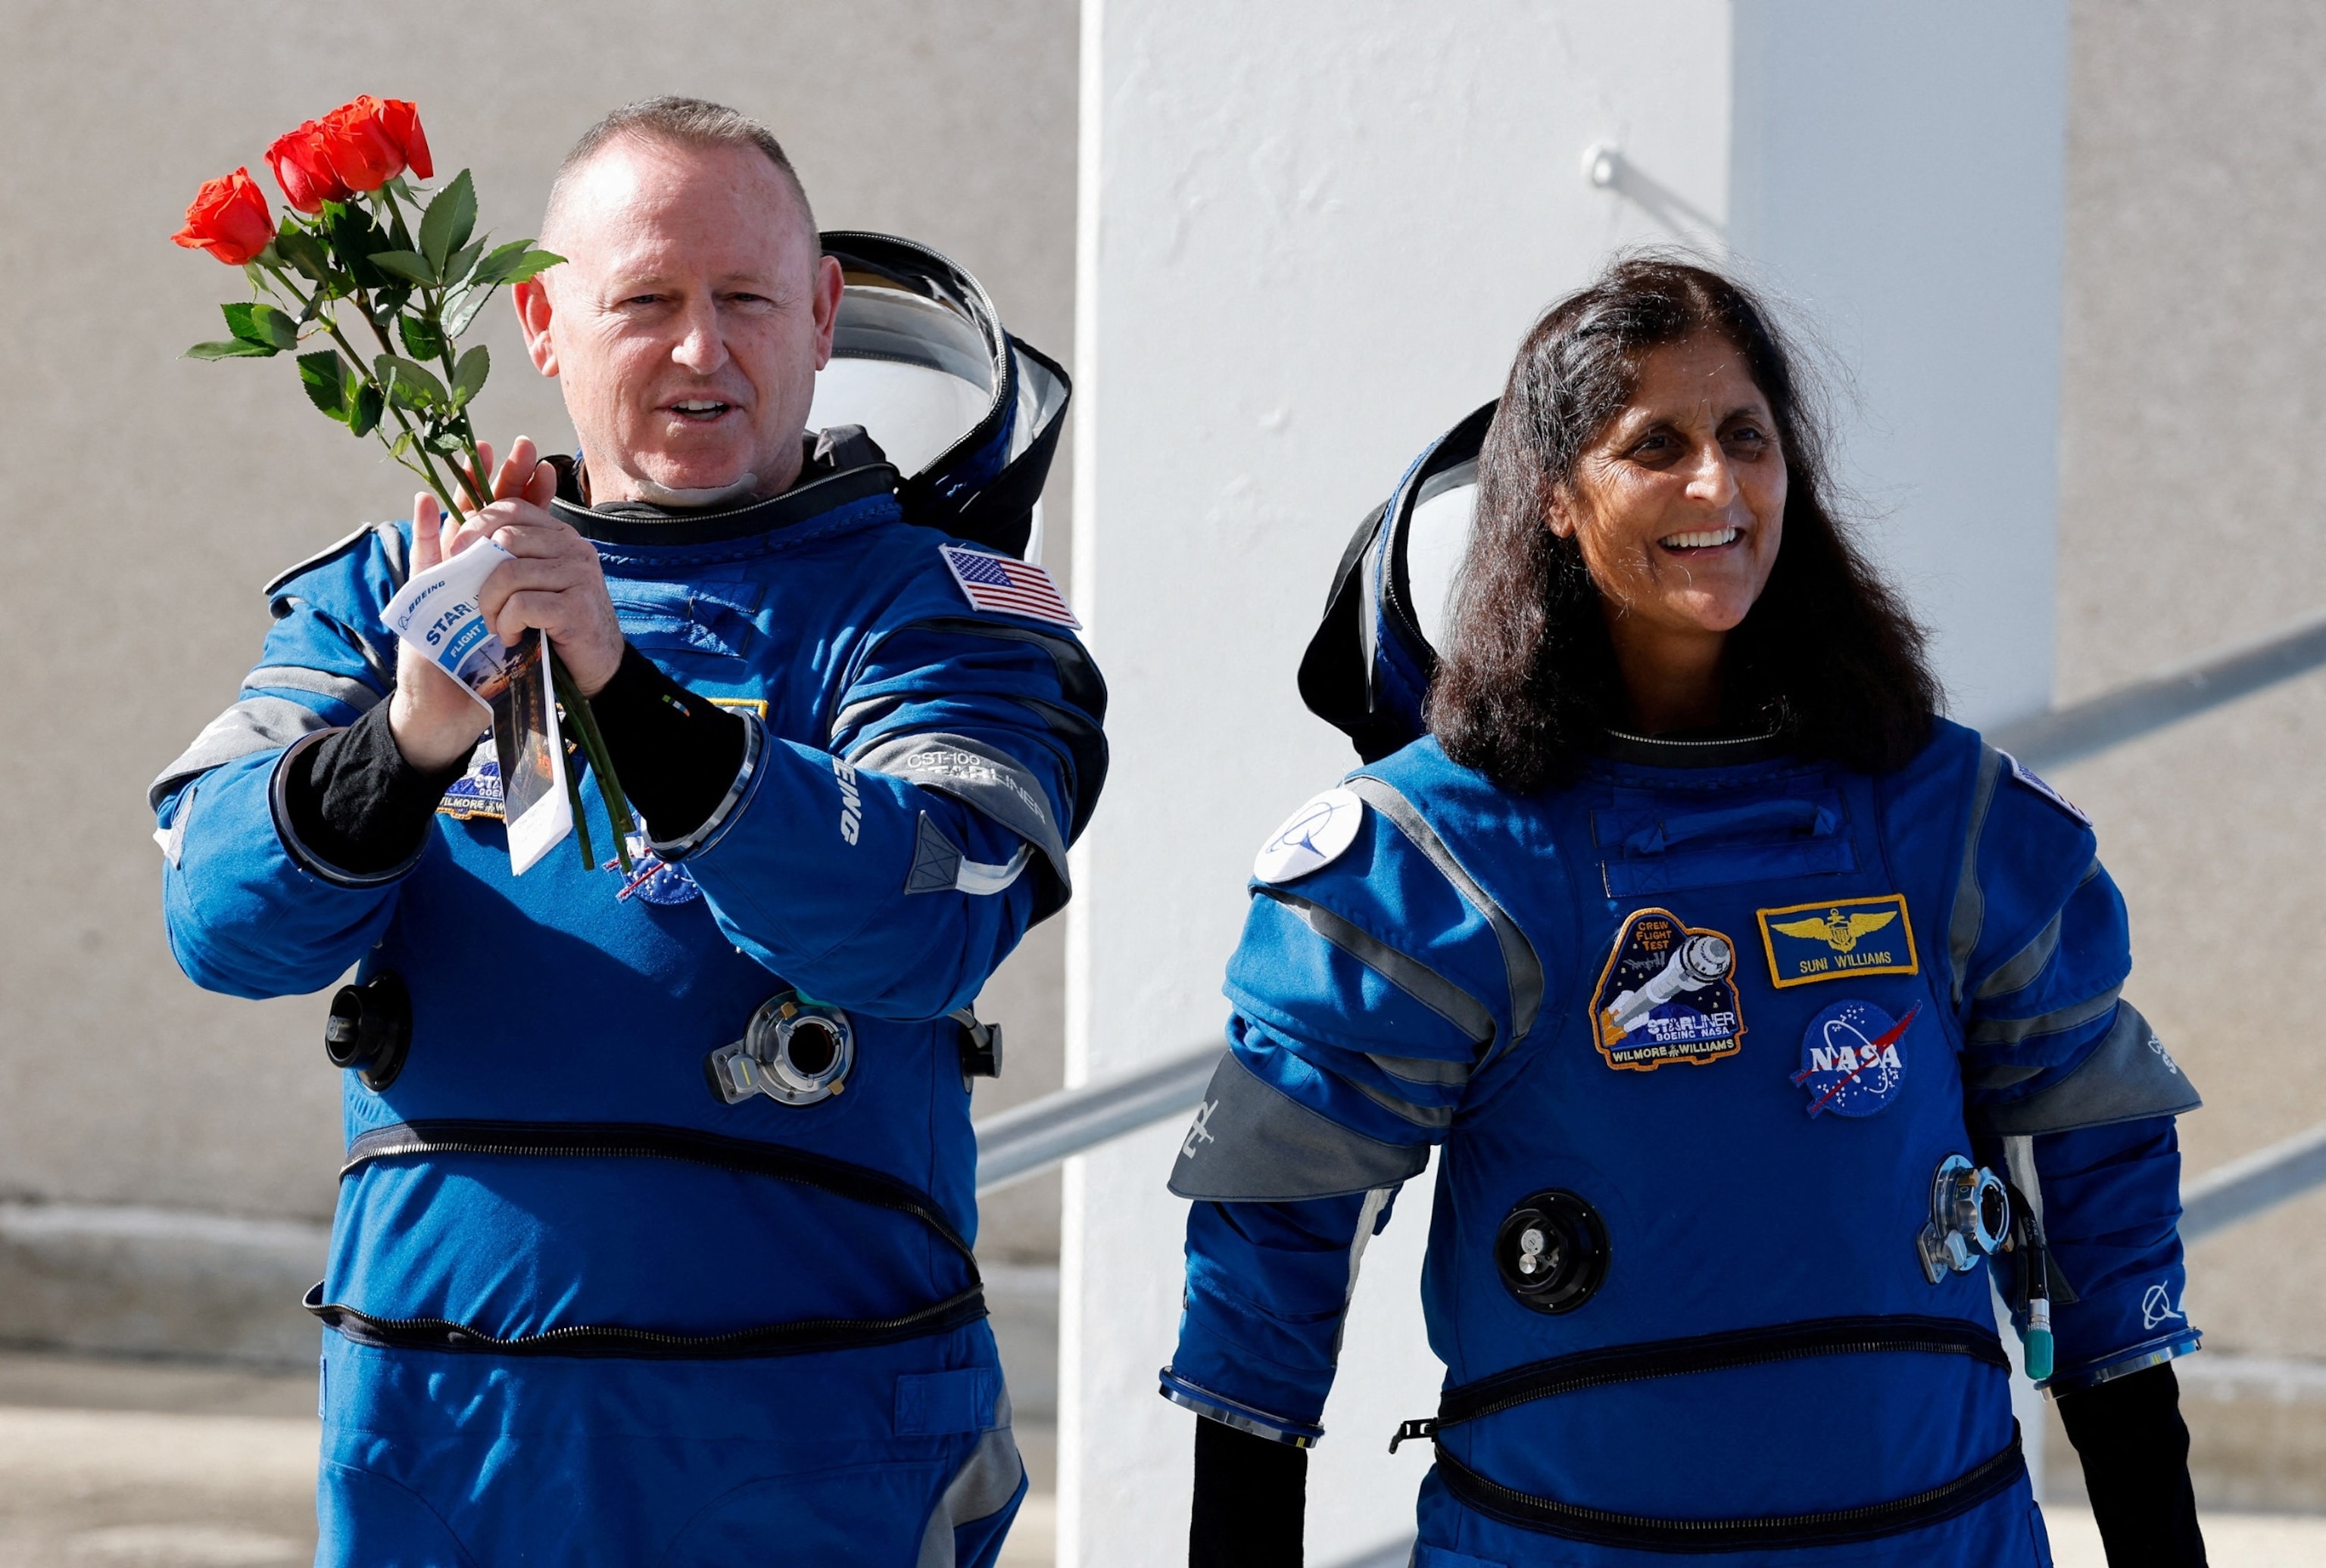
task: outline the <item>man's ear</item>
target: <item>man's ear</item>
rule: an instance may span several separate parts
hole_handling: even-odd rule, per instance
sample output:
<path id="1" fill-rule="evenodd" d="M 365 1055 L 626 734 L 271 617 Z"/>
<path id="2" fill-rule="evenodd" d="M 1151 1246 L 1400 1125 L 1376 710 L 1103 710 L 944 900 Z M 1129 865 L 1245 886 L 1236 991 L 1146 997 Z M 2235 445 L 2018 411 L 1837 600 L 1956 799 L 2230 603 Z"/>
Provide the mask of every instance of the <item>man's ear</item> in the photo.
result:
<path id="1" fill-rule="evenodd" d="M 819 256 L 812 302 L 813 317 L 816 329 L 815 366 L 819 371 L 829 363 L 832 355 L 837 311 L 843 289 L 842 271 L 837 260 L 828 255 Z"/>
<path id="2" fill-rule="evenodd" d="M 537 276 L 512 285 L 511 295 L 531 360 L 542 376 L 554 378 L 560 373 L 551 327 L 554 311 L 548 288 Z"/>

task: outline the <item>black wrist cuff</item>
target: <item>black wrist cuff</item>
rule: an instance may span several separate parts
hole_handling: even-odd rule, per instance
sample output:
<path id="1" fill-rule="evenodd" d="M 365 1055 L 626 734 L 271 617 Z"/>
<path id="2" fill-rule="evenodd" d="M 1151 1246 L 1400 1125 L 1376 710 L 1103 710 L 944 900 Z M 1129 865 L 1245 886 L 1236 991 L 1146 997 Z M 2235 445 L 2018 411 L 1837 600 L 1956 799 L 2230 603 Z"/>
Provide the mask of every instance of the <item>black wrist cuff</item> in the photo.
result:
<path id="1" fill-rule="evenodd" d="M 350 727 L 323 733 L 290 749 L 278 766 L 274 788 L 279 829 L 295 858 L 324 878 L 351 886 L 368 886 L 403 874 L 423 850 L 433 813 L 445 790 L 466 766 L 466 757 L 425 774 L 405 759 L 389 728 L 389 703 L 380 702 Z"/>
<path id="2" fill-rule="evenodd" d="M 2189 1434 L 2178 1407 L 2177 1378 L 2168 1363 L 2058 1396 L 2057 1408 L 2084 1471 L 2089 1500 L 2111 1568 L 2204 1568 L 2206 1560 L 2188 1467 Z"/>
<path id="3" fill-rule="evenodd" d="M 1302 1568 L 1307 1449 L 1279 1443 L 1203 1417 L 1196 1424 L 1189 1553 L 1190 1568 Z"/>
<path id="4" fill-rule="evenodd" d="M 627 646 L 616 673 L 590 702 L 610 757 L 635 812 L 647 822 L 651 839 L 663 841 L 683 840 L 700 828 L 725 799 L 746 757 L 747 738 L 745 720 L 690 691 L 632 646 Z"/>

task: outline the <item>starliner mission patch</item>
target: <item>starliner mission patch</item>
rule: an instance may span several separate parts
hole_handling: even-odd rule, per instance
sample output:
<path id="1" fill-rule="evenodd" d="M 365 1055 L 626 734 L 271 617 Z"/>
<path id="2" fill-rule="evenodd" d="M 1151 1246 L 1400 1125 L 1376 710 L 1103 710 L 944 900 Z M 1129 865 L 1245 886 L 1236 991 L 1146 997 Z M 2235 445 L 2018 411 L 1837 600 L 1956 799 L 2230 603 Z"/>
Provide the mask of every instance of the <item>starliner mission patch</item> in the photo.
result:
<path id="1" fill-rule="evenodd" d="M 1912 974 L 1918 972 L 1918 957 L 1905 896 L 1891 894 L 1757 910 L 1756 914 L 1773 986 L 1780 988 L 1872 973 Z"/>
<path id="2" fill-rule="evenodd" d="M 1678 1061 L 1701 1064 L 1737 1053 L 1744 1030 L 1734 979 L 1735 948 L 1728 937 L 1715 931 L 1689 927 L 1669 910 L 1651 908 L 1634 912 L 1617 931 L 1592 1004 L 1592 1030 L 1598 1050 L 1613 1070 L 1650 1071 Z"/>

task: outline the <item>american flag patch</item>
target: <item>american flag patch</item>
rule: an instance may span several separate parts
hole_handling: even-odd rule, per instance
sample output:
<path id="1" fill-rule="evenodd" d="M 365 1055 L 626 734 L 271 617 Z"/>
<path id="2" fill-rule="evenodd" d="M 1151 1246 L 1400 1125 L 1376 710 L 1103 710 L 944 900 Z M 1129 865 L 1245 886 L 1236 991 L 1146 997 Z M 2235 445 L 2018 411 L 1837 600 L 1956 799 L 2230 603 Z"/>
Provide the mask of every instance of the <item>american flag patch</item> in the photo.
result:
<path id="1" fill-rule="evenodd" d="M 1037 565 L 1000 555 L 950 545 L 939 545 L 940 553 L 958 586 L 973 607 L 982 611 L 1005 613 L 1043 620 L 1077 630 L 1082 627 L 1045 569 Z"/>

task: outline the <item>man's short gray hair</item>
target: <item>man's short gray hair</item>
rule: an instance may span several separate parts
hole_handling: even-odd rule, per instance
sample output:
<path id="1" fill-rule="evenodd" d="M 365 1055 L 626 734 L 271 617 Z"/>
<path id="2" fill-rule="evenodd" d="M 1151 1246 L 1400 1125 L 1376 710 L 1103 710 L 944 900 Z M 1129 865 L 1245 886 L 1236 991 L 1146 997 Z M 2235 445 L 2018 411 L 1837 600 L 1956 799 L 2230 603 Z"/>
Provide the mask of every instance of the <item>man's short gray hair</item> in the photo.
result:
<path id="1" fill-rule="evenodd" d="M 813 210 L 800 177 L 777 137 L 763 123 L 732 108 L 702 99 L 678 96 L 663 96 L 629 103 L 610 112 L 583 133 L 565 155 L 553 182 L 543 226 L 544 235 L 551 228 L 568 182 L 609 143 L 626 136 L 661 141 L 694 148 L 753 147 L 767 157 L 782 174 L 798 201 L 811 235 L 816 232 Z"/>

